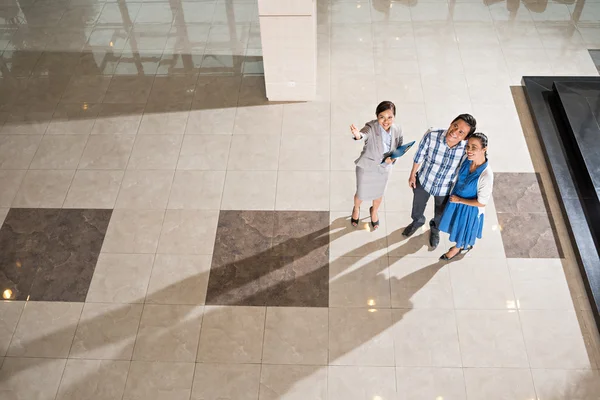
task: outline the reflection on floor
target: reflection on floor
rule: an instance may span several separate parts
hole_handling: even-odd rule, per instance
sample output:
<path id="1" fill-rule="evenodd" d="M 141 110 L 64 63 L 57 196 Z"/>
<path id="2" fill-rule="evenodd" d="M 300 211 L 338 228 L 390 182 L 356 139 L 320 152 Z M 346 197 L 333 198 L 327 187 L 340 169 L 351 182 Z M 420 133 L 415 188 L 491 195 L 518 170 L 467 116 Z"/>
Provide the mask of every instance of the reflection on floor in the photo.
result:
<path id="1" fill-rule="evenodd" d="M 0 282 L 5 300 L 0 305 L 0 398 L 80 400 L 227 399 L 247 400 L 304 399 L 352 400 L 447 399 L 596 399 L 600 389 L 600 343 L 556 197 L 522 93 L 516 87 L 524 75 L 598 75 L 588 49 L 600 49 L 600 2 L 591 0 L 549 1 L 318 0 L 318 97 L 313 103 L 268 103 L 265 93 L 256 0 L 6 0 L 0 4 L 0 217 Z M 445 236 L 438 250 L 429 249 L 426 229 L 407 239 L 400 234 L 410 220 L 412 195 L 405 182 L 412 163 L 408 156 L 396 163 L 380 212 L 381 228 L 371 231 L 366 203 L 357 229 L 348 223 L 355 186 L 354 160 L 362 147 L 348 136 L 348 124 L 370 121 L 379 100 L 394 100 L 406 140 L 418 140 L 429 126 L 444 128 L 460 112 L 471 112 L 490 139 L 490 162 L 497 176 L 493 203 L 488 205 L 483 238 L 469 254 L 449 264 L 437 259 L 451 245 Z"/>

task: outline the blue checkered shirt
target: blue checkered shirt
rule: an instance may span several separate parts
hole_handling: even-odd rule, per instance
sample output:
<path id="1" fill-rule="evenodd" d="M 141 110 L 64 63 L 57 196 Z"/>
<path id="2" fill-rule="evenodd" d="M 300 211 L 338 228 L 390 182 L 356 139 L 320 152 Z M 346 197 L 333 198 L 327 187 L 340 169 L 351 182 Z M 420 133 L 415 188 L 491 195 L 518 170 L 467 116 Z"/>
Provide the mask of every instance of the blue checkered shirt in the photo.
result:
<path id="1" fill-rule="evenodd" d="M 455 179 L 458 172 L 458 167 L 465 153 L 466 141 L 461 142 L 452 148 L 448 147 L 446 143 L 446 130 L 434 130 L 430 129 L 425 134 L 420 143 L 414 158 L 414 163 L 421 164 L 418 173 L 418 178 L 421 185 L 429 194 L 436 196 L 445 196 L 449 194 Z"/>

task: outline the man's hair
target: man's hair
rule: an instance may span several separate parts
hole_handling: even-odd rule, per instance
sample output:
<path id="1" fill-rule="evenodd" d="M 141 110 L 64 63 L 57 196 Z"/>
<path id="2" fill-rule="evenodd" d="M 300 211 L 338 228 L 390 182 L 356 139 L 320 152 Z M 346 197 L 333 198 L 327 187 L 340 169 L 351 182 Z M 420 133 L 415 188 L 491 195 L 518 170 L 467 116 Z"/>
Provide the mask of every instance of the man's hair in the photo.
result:
<path id="1" fill-rule="evenodd" d="M 383 101 L 377 106 L 376 111 L 376 116 L 385 111 L 390 110 L 392 111 L 394 116 L 396 115 L 396 107 L 394 103 L 390 101 Z"/>
<path id="2" fill-rule="evenodd" d="M 459 120 L 461 120 L 470 126 L 470 130 L 467 135 L 470 135 L 474 133 L 476 129 L 476 120 L 472 115 L 468 114 L 464 113 L 466 114 L 461 114 L 456 117 L 452 122 L 453 123 Z"/>

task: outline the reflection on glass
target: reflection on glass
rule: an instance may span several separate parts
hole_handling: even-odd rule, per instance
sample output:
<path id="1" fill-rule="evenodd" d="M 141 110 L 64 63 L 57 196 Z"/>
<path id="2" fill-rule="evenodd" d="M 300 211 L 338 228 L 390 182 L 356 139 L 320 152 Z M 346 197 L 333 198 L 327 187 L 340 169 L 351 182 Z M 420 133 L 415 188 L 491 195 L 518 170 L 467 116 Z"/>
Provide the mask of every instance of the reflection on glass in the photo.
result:
<path id="1" fill-rule="evenodd" d="M 373 299 L 369 299 L 368 301 L 368 305 L 370 306 L 374 306 L 375 304 L 375 300 Z"/>
<path id="2" fill-rule="evenodd" d="M 12 290 L 10 289 L 5 289 L 3 293 L 3 298 L 6 299 L 11 299 L 13 294 Z"/>

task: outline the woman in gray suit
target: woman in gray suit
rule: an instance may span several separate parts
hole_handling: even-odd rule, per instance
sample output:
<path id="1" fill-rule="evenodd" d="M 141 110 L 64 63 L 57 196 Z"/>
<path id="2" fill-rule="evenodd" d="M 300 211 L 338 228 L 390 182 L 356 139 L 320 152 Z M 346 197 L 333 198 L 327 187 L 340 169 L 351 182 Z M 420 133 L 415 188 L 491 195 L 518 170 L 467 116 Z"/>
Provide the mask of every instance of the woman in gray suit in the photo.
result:
<path id="1" fill-rule="evenodd" d="M 401 127 L 394 124 L 396 109 L 395 105 L 389 101 L 383 101 L 376 108 L 377 119 L 366 123 L 360 131 L 353 123 L 350 127 L 354 140 L 364 139 L 364 146 L 359 158 L 355 161 L 356 167 L 357 189 L 354 199 L 354 206 L 351 218 L 352 226 L 358 226 L 360 214 L 360 206 L 363 201 L 373 201 L 370 210 L 371 224 L 374 230 L 379 227 L 378 210 L 382 200 L 394 162 L 389 156 L 392 151 L 402 144 L 403 140 Z"/>

